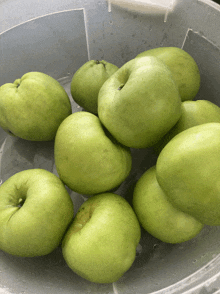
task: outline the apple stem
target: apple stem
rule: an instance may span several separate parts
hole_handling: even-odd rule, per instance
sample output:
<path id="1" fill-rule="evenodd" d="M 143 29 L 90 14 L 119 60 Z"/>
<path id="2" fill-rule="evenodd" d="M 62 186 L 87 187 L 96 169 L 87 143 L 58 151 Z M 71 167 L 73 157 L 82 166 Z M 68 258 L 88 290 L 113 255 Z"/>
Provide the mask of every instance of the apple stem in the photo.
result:
<path id="1" fill-rule="evenodd" d="M 25 199 L 20 198 L 18 202 L 18 206 L 20 209 L 23 205 L 25 201 Z"/>
<path id="2" fill-rule="evenodd" d="M 14 82 L 14 83 L 16 86 L 17 89 L 20 85 L 20 79 L 16 79 Z"/>
<path id="3" fill-rule="evenodd" d="M 105 63 L 101 62 L 98 60 L 96 60 L 96 64 L 101 64 L 105 67 L 106 67 Z"/>
<path id="4" fill-rule="evenodd" d="M 120 90 L 124 87 L 124 85 L 120 85 L 117 90 L 121 91 Z"/>

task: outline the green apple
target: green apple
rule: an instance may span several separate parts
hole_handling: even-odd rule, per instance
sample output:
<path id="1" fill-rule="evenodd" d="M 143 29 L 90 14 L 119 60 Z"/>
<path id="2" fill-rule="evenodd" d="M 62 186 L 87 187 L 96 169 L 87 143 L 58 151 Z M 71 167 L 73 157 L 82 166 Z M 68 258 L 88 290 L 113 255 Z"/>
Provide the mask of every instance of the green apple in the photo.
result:
<path id="1" fill-rule="evenodd" d="M 198 100 L 194 101 L 186 101 L 182 102 L 182 113 L 180 118 L 178 121 L 170 131 L 160 140 L 156 144 L 154 147 L 158 154 L 166 144 L 175 136 L 179 133 L 185 130 L 194 126 L 206 123 L 212 122 L 216 122 L 220 123 L 220 107 L 213 103 L 207 100 Z"/>
<path id="2" fill-rule="evenodd" d="M 175 47 L 159 47 L 157 48 L 151 49 L 138 54 L 136 58 L 147 56 L 154 56 L 159 58 L 168 66 L 172 73 L 174 79 L 178 86 L 180 94 L 182 101 L 194 99 L 199 90 L 200 86 L 200 74 L 198 66 L 192 56 L 182 49 Z"/>
<path id="3" fill-rule="evenodd" d="M 103 85 L 100 90 L 98 98 L 98 114 L 101 121 L 108 130 L 118 141 L 126 146 L 134 148 L 145 148 L 153 145 L 170 130 L 180 117 L 181 113 L 181 101 L 178 89 L 170 71 L 166 65 L 158 58 L 150 56 L 132 59 L 125 64 L 108 79 Z"/>
<path id="4" fill-rule="evenodd" d="M 204 225 L 193 217 L 189 215 L 174 207 L 168 200 L 166 195 L 158 183 L 156 176 L 156 166 L 153 166 L 144 173 L 139 179 L 136 184 L 133 195 L 133 207 L 138 219 L 145 230 L 155 237 L 164 242 L 171 243 L 179 243 L 187 241 L 193 238 L 200 232 Z"/>
<path id="5" fill-rule="evenodd" d="M 53 78 L 41 72 L 30 72 L 23 75 L 20 79 L 16 79 L 13 83 L 6 83 L 0 87 L 0 126 L 7 132 L 23 139 L 34 141 L 48 141 L 53 140 L 59 125 L 66 117 L 72 113 L 70 101 L 68 96 L 63 87 Z"/>
<path id="6" fill-rule="evenodd" d="M 209 225 L 220 225 L 220 163 L 220 123 L 207 123 L 201 125 L 195 126 L 184 131 L 175 136 L 162 150 L 158 157 L 156 165 L 156 174 L 158 182 L 172 204 L 180 210 L 195 217 L 201 223 Z"/>
<path id="7" fill-rule="evenodd" d="M 91 113 L 82 111 L 72 114 L 63 121 L 58 129 L 55 139 L 54 152 L 56 169 L 61 179 L 69 188 L 78 193 L 91 195 L 111 190 L 115 188 L 123 182 L 130 172 L 132 163 L 132 159 L 130 149 L 117 142 L 105 129 L 97 116 Z"/>
<path id="8" fill-rule="evenodd" d="M 25 257 L 29 257 L 45 255 L 50 253 L 60 244 L 67 229 L 73 218 L 73 203 L 65 187 L 59 178 L 50 172 L 43 169 L 30 169 L 16 173 L 4 182 L 0 187 L 0 249 L 10 254 Z"/>
<path id="9" fill-rule="evenodd" d="M 131 266 L 135 260 L 136 252 L 136 248 L 140 240 L 141 234 L 140 225 L 132 208 L 124 198 L 114 193 L 104 193 L 93 196 L 83 203 L 75 217 L 63 240 L 62 247 L 63 256 L 69 266 L 75 273 L 92 282 L 99 283 L 112 283 L 118 280 Z"/>
<path id="10" fill-rule="evenodd" d="M 72 79 L 71 84 L 71 95 L 75 102 L 86 110 L 92 113 L 97 114 L 98 110 L 98 105 L 97 107 L 98 99 L 98 94 L 101 87 L 108 78 L 119 69 L 117 66 L 104 60 L 101 61 L 97 60 L 90 60 L 80 67 L 75 73 Z"/>

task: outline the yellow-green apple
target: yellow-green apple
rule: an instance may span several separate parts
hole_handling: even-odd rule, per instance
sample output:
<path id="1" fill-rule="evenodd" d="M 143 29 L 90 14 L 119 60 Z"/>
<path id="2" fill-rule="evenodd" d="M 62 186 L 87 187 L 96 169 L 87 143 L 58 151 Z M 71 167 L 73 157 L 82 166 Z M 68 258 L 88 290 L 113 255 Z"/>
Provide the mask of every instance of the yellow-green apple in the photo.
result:
<path id="1" fill-rule="evenodd" d="M 220 107 L 213 103 L 207 100 L 198 100 L 194 101 L 186 101 L 182 102 L 182 113 L 180 118 L 176 124 L 174 126 L 161 140 L 155 144 L 154 149 L 155 149 L 158 154 L 162 149 L 174 136 L 183 131 L 194 126 L 206 123 L 212 122 L 216 122 L 220 123 Z"/>
<path id="2" fill-rule="evenodd" d="M 68 265 L 75 273 L 92 282 L 99 283 L 112 283 L 118 280 L 131 266 L 135 260 L 136 252 L 136 248 L 140 240 L 141 234 L 140 224 L 132 208 L 124 198 L 114 193 L 103 193 L 91 197 L 85 202 L 82 205 L 78 211 L 63 240 L 62 247 L 63 255 Z"/>
<path id="3" fill-rule="evenodd" d="M 17 173 L 13 175 L 0 186 L 0 249 L 10 254 L 25 257 L 29 257 L 45 255 L 50 253 L 58 246 L 59 246 L 66 231 L 73 218 L 73 203 L 63 183 L 57 176 L 46 170 L 42 169 L 29 169 Z"/>
<path id="4" fill-rule="evenodd" d="M 68 96 L 64 89 L 57 80 L 41 72 L 30 72 L 23 75 L 20 79 L 16 79 L 13 83 L 6 83 L 0 87 L 0 126 L 7 132 L 23 139 L 34 141 L 48 141 L 53 140 L 59 125 L 66 117 L 72 113 L 70 101 Z"/>
<path id="5" fill-rule="evenodd" d="M 136 58 L 147 56 L 154 56 L 159 58 L 168 66 L 172 73 L 174 79 L 178 86 L 180 94 L 182 101 L 194 99 L 199 90 L 200 86 L 200 79 L 201 81 L 199 69 L 197 64 L 192 56 L 184 50 L 177 47 L 159 47 L 157 48 L 151 49 L 143 52 L 137 55 Z"/>
<path id="6" fill-rule="evenodd" d="M 71 95 L 75 102 L 86 110 L 92 113 L 97 114 L 98 110 L 97 111 L 98 95 L 99 91 L 104 82 L 115 72 L 118 70 L 117 66 L 104 60 L 98 61 L 100 60 L 90 60 L 84 64 L 77 70 L 73 76 L 71 83 Z"/>
<path id="7" fill-rule="evenodd" d="M 126 63 L 119 69 L 104 83 L 99 92 L 98 101 L 98 114 L 101 121 L 108 130 L 118 141 L 126 146 L 134 148 L 145 148 L 153 145 L 170 130 L 180 117 L 181 113 L 181 101 L 178 89 L 170 71 L 166 65 L 158 57 L 146 56 L 148 57 L 136 58 L 131 60 Z"/>
<path id="8" fill-rule="evenodd" d="M 208 123 L 195 126 L 184 131 L 175 136 L 172 140 L 168 142 L 159 155 L 156 164 L 156 176 L 159 184 L 170 202 L 178 209 L 192 216 L 202 223 L 209 225 L 220 225 L 220 163 L 220 123 Z"/>
<path id="9" fill-rule="evenodd" d="M 166 195 L 158 183 L 156 176 L 156 168 L 157 167 L 153 166 L 146 171 L 139 179 L 136 184 L 133 195 L 133 207 L 136 214 L 143 228 L 155 237 L 164 242 L 171 243 L 179 243 L 187 241 L 193 238 L 200 232 L 204 225 L 193 217 L 185 213 L 178 209 L 169 202 Z"/>
<path id="10" fill-rule="evenodd" d="M 61 179 L 69 188 L 78 193 L 83 194 L 95 194 L 111 190 L 117 187 L 123 182 L 130 172 L 132 163 L 131 153 L 129 148 L 125 147 L 116 141 L 105 129 L 96 115 L 91 113 L 82 111 L 82 112 L 73 113 L 63 121 L 58 129 L 55 139 L 54 152 L 56 169 Z"/>

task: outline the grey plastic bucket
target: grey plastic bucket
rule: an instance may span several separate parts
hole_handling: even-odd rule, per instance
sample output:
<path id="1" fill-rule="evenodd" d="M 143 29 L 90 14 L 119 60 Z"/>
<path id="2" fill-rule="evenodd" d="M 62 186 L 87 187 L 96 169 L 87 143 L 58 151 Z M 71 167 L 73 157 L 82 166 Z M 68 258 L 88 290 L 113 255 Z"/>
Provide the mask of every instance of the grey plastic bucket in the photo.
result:
<path id="1" fill-rule="evenodd" d="M 29 71 L 39 71 L 44 72 L 59 80 L 70 96 L 70 81 L 75 71 L 89 59 L 105 60 L 120 66 L 143 51 L 160 46 L 176 46 L 182 48 L 192 55 L 199 67 L 201 75 L 201 87 L 196 99 L 206 99 L 220 105 L 220 6 L 213 1 L 205 0 L 187 0 L 177 1 L 174 10 L 157 13 L 131 11 L 102 0 L 93 1 L 83 0 L 74 1 L 68 0 L 35 1 L 25 0 L 21 1 L 7 0 L 0 3 L 0 85 L 13 81 Z M 0 251 L 0 293 L 31 294 L 74 294 L 86 293 L 107 294 L 135 294 L 190 293 L 195 294 L 220 293 L 220 228 L 206 226 L 199 235 L 190 241 L 173 245 L 164 243 L 143 232 L 136 260 L 128 272 L 119 280 L 113 284 L 97 284 L 91 283 L 74 274 L 66 265 L 59 248 L 47 256 L 35 258 L 23 258 L 12 256 Z M 30 142 L 9 136 L 0 129 L 0 142 L 1 146 L 0 157 L 0 176 L 1 182 L 20 170 L 40 167 L 56 173 L 53 156 L 53 146 L 52 142 L 38 143 Z M 133 154 L 136 159 L 130 177 L 116 192 L 129 198 L 128 191 L 146 169 L 154 164 L 156 159 L 148 150 L 132 150 Z M 70 191 L 76 210 L 84 200 L 83 196 Z M 73 111 L 82 110 L 72 100 Z"/>

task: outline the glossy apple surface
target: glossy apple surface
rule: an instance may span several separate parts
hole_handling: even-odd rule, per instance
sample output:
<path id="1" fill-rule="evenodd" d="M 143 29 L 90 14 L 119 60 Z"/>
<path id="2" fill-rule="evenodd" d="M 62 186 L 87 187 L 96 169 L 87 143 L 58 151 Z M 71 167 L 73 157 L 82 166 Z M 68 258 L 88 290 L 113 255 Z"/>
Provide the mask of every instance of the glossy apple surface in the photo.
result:
<path id="1" fill-rule="evenodd" d="M 20 79 L 16 79 L 13 83 L 6 83 L 0 87 L 0 126 L 8 133 L 19 137 L 23 139 L 34 141 L 48 141 L 53 140 L 59 125 L 66 117 L 72 113 L 70 101 L 68 96 L 64 89 L 57 80 L 41 72 L 30 72 L 23 75 Z"/>
<path id="2" fill-rule="evenodd" d="M 156 150 L 158 154 L 166 144 L 175 136 L 179 133 L 185 130 L 194 126 L 206 123 L 212 122 L 216 122 L 220 123 L 220 107 L 213 103 L 207 100 L 198 100 L 194 101 L 185 101 L 183 102 L 181 107 L 182 109 L 182 113 L 180 118 L 178 121 L 170 131 L 160 140 L 156 144 L 154 147 L 155 151 Z"/>
<path id="3" fill-rule="evenodd" d="M 74 220 L 66 234 L 63 241 L 63 255 L 69 267 L 76 273 L 82 277 L 92 282 L 99 283 L 112 283 L 118 280 L 131 266 L 135 260 L 136 252 L 136 248 L 140 240 L 141 232 L 139 223 L 133 210 L 126 200 L 120 196 L 112 193 L 105 193 L 93 196 L 86 201 L 79 209 Z"/>
<path id="4" fill-rule="evenodd" d="M 40 256 L 48 254 L 54 250 L 60 243 L 67 228 L 73 217 L 73 203 L 65 187 L 59 178 L 48 171 L 41 169 L 31 169 L 22 171 L 13 175 L 0 186 L 0 249 L 10 254 L 26 257 Z"/>
<path id="5" fill-rule="evenodd" d="M 170 71 L 164 63 L 160 59 L 150 56 L 139 58 L 131 60 L 125 64 L 117 71 L 104 83 L 99 92 L 98 103 L 98 114 L 101 121 L 111 134 L 121 143 L 126 146 L 134 148 L 145 148 L 153 145 L 170 130 L 180 117 L 181 113 L 181 101 L 178 89 Z"/>
<path id="6" fill-rule="evenodd" d="M 98 94 L 101 87 L 106 80 L 114 73 L 118 70 L 117 66 L 104 60 L 98 61 L 100 60 L 90 60 L 81 66 L 75 73 L 72 79 L 71 84 L 71 95 L 75 102 L 86 110 L 95 114 L 97 114 L 98 110 Z"/>
<path id="7" fill-rule="evenodd" d="M 171 243 L 179 243 L 187 241 L 191 239 L 197 235 L 201 230 L 203 228 L 203 224 L 198 221 L 193 217 L 183 212 L 172 205 L 168 200 L 167 196 L 161 188 L 156 178 L 156 166 L 153 166 L 144 173 L 137 182 L 134 190 L 133 197 L 133 207 L 136 214 L 141 224 L 145 230 L 155 237 L 164 242 Z"/>
<path id="8" fill-rule="evenodd" d="M 190 100 L 194 99 L 199 90 L 201 81 L 199 69 L 197 64 L 192 56 L 182 49 L 175 47 L 159 47 L 157 48 L 151 49 L 143 52 L 137 55 L 137 58 L 145 56 L 154 56 L 159 58 L 168 66 L 172 73 L 174 79 L 177 84 L 180 94 L 182 101 Z"/>
<path id="9" fill-rule="evenodd" d="M 191 215 L 203 224 L 212 225 L 220 225 L 220 164 L 220 123 L 207 123 L 190 128 L 176 135 L 163 149 L 159 155 L 156 165 L 156 175 L 159 184 L 166 194 L 170 202 L 176 207 L 182 211 Z"/>
<path id="10" fill-rule="evenodd" d="M 95 194 L 104 192 L 115 188 L 123 182 L 130 172 L 132 163 L 131 153 L 129 148 L 125 147 L 116 141 L 105 129 L 96 115 L 88 112 L 78 112 L 71 115 L 62 122 L 56 134 L 54 151 L 55 157 L 55 163 L 57 171 L 61 179 L 69 188 L 78 193 L 83 194 Z"/>

